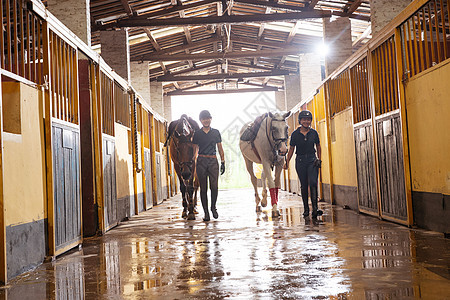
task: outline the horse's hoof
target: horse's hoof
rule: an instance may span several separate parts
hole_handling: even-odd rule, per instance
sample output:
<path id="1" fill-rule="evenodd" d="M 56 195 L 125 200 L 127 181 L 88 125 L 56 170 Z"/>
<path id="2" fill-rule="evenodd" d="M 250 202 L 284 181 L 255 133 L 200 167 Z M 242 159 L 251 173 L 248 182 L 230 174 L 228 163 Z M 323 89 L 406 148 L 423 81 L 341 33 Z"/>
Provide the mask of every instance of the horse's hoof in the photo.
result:
<path id="1" fill-rule="evenodd" d="M 280 213 L 277 209 L 276 211 L 272 211 L 272 218 L 276 218 L 280 217 L 281 214 Z"/>
<path id="2" fill-rule="evenodd" d="M 187 217 L 187 220 L 195 220 L 195 214 L 193 213 L 189 213 Z"/>
<path id="3" fill-rule="evenodd" d="M 261 206 L 257 206 L 256 208 L 256 212 L 261 212 L 262 211 Z"/>
<path id="4" fill-rule="evenodd" d="M 182 218 L 186 218 L 188 216 L 188 212 L 187 211 L 183 211 L 182 216 Z"/>

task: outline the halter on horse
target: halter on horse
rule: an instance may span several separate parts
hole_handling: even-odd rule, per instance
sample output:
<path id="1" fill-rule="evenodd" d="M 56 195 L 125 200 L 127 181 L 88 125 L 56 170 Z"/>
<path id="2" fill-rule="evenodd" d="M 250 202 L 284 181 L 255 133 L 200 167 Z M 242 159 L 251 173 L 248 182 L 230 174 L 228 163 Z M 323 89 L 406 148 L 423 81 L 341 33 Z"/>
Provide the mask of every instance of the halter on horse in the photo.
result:
<path id="1" fill-rule="evenodd" d="M 180 119 L 171 122 L 169 126 L 169 133 L 168 138 L 170 155 L 174 163 L 174 167 L 180 182 L 180 187 L 183 199 L 183 212 L 182 217 L 191 220 L 195 219 L 195 200 L 194 193 L 198 187 L 194 187 L 194 180 L 196 172 L 196 163 L 198 152 L 198 146 L 192 143 L 194 132 L 199 129 L 198 124 L 192 119 L 183 114 Z"/>
<path id="2" fill-rule="evenodd" d="M 286 123 L 286 118 L 290 115 L 290 111 L 284 114 L 276 113 L 268 113 L 258 130 L 254 141 L 240 141 L 240 148 L 245 160 L 247 171 L 249 172 L 255 192 L 256 212 L 261 211 L 260 203 L 264 208 L 267 204 L 266 178 L 268 184 L 271 198 L 272 210 L 272 217 L 279 217 L 280 214 L 277 208 L 278 196 L 278 190 L 281 185 L 280 178 L 285 156 L 287 153 L 288 127 Z M 257 179 L 253 171 L 253 163 L 258 163 L 263 165 L 262 179 L 263 184 L 262 201 L 259 196 L 257 189 Z M 241 135 L 249 125 L 245 124 L 241 131 Z M 275 167 L 275 180 L 272 176 L 273 167 Z"/>

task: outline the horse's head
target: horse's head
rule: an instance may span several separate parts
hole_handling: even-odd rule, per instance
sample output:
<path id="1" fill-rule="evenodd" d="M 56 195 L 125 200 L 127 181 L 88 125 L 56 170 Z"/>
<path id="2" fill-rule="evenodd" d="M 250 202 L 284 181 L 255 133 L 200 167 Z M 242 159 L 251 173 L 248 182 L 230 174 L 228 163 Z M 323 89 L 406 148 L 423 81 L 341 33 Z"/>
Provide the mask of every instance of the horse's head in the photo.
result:
<path id="1" fill-rule="evenodd" d="M 189 180 L 194 177 L 195 171 L 195 165 L 197 153 L 197 148 L 198 146 L 189 142 L 181 142 L 178 144 L 179 162 L 182 180 Z"/>
<path id="2" fill-rule="evenodd" d="M 286 118 L 291 114 L 290 110 L 289 112 L 283 114 L 279 113 L 273 113 L 269 112 L 269 116 L 271 119 L 271 127 L 270 125 L 271 136 L 275 143 L 275 149 L 274 149 L 277 153 L 277 155 L 284 156 L 286 155 L 288 150 L 287 146 L 288 134 L 288 126 L 286 122 Z"/>
<path id="3" fill-rule="evenodd" d="M 183 114 L 180 119 L 179 119 L 175 128 L 174 131 L 175 136 L 180 139 L 185 141 L 189 140 L 189 142 L 192 138 L 194 133 L 194 130 L 189 122 L 187 115 Z"/>

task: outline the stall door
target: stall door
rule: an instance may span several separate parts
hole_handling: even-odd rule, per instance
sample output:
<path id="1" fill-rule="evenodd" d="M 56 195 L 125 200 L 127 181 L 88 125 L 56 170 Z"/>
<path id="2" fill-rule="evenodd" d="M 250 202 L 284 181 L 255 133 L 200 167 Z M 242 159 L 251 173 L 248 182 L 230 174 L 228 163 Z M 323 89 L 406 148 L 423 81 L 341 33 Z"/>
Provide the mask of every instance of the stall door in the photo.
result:
<path id="1" fill-rule="evenodd" d="M 156 192 L 157 198 L 155 203 L 153 204 L 158 204 L 162 202 L 164 198 L 163 197 L 162 176 L 161 178 L 162 163 L 161 154 L 158 152 L 155 153 L 156 169 L 156 176 L 157 188 Z"/>
<path id="2" fill-rule="evenodd" d="M 407 220 L 407 207 L 405 186 L 404 171 L 403 149 L 402 140 L 401 122 L 399 113 L 394 113 L 376 119 L 376 131 L 378 143 L 378 152 L 381 200 L 381 212 L 382 216 L 386 216 L 403 221 Z"/>
<path id="3" fill-rule="evenodd" d="M 161 151 L 161 184 L 162 188 L 161 191 L 161 195 L 163 200 L 169 198 L 168 190 L 168 176 L 167 172 L 168 168 L 167 153 L 167 148 L 163 146 L 163 144 L 162 143 L 160 147 Z"/>
<path id="4" fill-rule="evenodd" d="M 116 175 L 115 152 L 115 143 L 114 139 L 107 137 L 103 137 L 103 177 L 104 185 L 103 198 L 104 204 L 105 226 L 106 230 L 118 224 L 119 219 L 118 216 L 117 205 L 116 182 Z"/>
<path id="5" fill-rule="evenodd" d="M 56 251 L 76 244 L 81 241 L 81 222 L 80 189 L 80 168 L 79 129 L 75 127 L 71 127 L 53 122 L 52 128 L 53 136 L 54 183 L 55 235 L 55 247 Z"/>
<path id="6" fill-rule="evenodd" d="M 366 211 L 370 213 L 378 214 L 376 176 L 374 154 L 372 130 L 372 126 L 370 122 L 367 122 L 354 127 L 354 132 L 355 148 L 357 167 L 358 194 L 359 208 L 362 211 Z"/>
<path id="7" fill-rule="evenodd" d="M 147 210 L 153 206 L 153 199 L 152 184 L 152 180 L 151 159 L 151 154 L 149 149 L 145 148 L 144 149 L 144 154 L 145 174 L 145 183 L 146 191 L 145 198 Z"/>

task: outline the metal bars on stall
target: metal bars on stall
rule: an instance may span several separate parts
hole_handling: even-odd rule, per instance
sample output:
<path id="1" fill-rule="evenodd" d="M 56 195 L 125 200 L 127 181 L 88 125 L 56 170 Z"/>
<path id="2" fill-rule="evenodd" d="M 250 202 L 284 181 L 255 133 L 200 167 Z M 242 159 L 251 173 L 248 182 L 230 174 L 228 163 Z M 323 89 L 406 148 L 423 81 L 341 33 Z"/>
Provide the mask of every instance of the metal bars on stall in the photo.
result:
<path id="1" fill-rule="evenodd" d="M 52 93 L 51 95 L 52 101 L 52 117 L 60 120 L 74 124 L 78 124 L 78 109 L 77 62 L 77 49 L 72 47 L 50 29 L 49 37 L 50 47 L 50 63 L 52 76 L 52 80 L 50 81 Z"/>
<path id="2" fill-rule="evenodd" d="M 365 57 L 350 69 L 351 87 L 351 94 L 353 110 L 353 121 L 355 124 L 369 119 L 371 118 L 371 111 L 368 82 L 368 73 L 367 58 Z"/>
<path id="3" fill-rule="evenodd" d="M 377 116 L 398 109 L 399 105 L 398 85 L 397 76 L 397 66 L 395 53 L 394 36 L 392 36 L 372 51 L 372 64 L 374 77 L 373 82 L 375 102 L 375 111 Z"/>
<path id="4" fill-rule="evenodd" d="M 403 67 L 402 80 L 408 79 L 420 73 L 449 58 L 450 58 L 450 27 L 449 23 L 450 7 L 450 0 L 433 0 L 429 1 L 402 23 L 399 27 L 401 39 L 401 50 L 403 58 Z"/>
<path id="5" fill-rule="evenodd" d="M 349 79 L 349 70 L 347 69 L 338 75 L 334 78 L 329 80 L 327 85 L 328 89 L 328 93 L 330 102 L 330 116 L 331 118 L 337 113 L 341 112 L 346 108 L 351 106 L 350 90 Z"/>
<path id="6" fill-rule="evenodd" d="M 0 3 L 0 21 L 2 25 L 2 33 L 0 36 L 0 63 L 1 68 L 12 73 L 25 78 L 39 85 L 44 83 L 43 72 L 43 54 L 42 50 L 43 44 L 43 36 L 42 32 L 43 26 L 43 21 L 33 11 L 29 10 L 22 0 L 2 0 Z"/>

